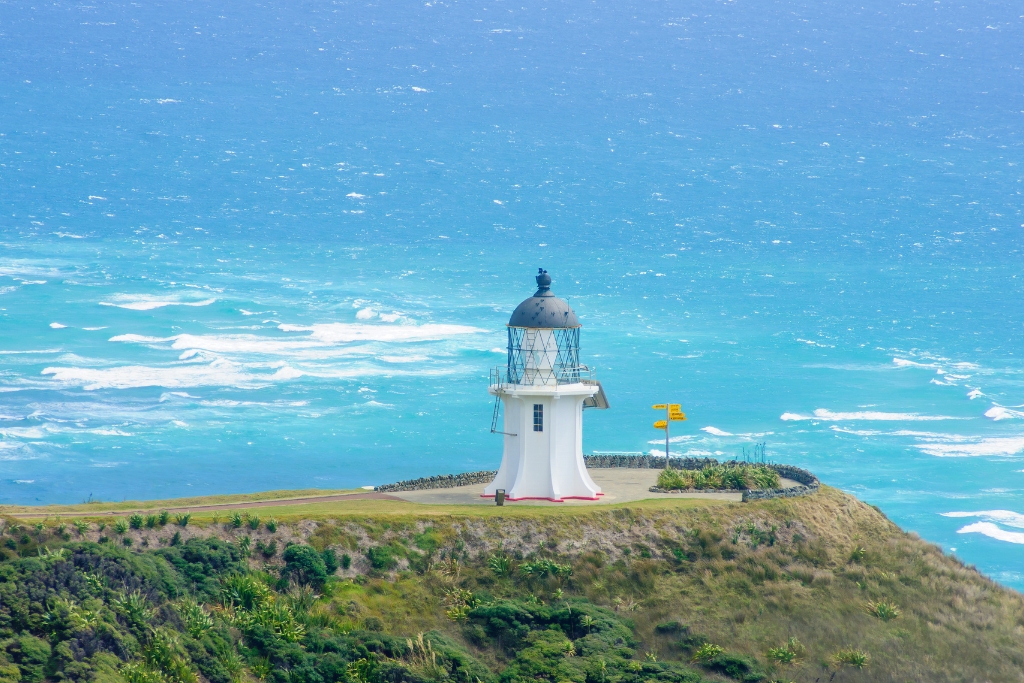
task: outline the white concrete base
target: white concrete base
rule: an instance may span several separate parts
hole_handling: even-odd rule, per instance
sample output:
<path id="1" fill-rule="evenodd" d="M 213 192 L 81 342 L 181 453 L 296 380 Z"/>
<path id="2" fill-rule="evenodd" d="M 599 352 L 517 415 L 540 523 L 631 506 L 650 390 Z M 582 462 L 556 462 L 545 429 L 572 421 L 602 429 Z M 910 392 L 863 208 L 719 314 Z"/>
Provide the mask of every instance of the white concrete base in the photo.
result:
<path id="1" fill-rule="evenodd" d="M 595 386 L 579 383 L 562 385 L 527 385 L 505 384 L 491 388 L 489 392 L 500 397 L 504 405 L 504 448 L 502 461 L 494 480 L 485 489 L 482 496 L 493 497 L 498 489 L 504 489 L 508 500 L 538 499 L 559 502 L 565 499 L 598 500 L 602 493 L 586 470 L 582 449 L 582 403 L 599 389 Z M 543 430 L 534 430 L 534 405 L 543 406 Z"/>

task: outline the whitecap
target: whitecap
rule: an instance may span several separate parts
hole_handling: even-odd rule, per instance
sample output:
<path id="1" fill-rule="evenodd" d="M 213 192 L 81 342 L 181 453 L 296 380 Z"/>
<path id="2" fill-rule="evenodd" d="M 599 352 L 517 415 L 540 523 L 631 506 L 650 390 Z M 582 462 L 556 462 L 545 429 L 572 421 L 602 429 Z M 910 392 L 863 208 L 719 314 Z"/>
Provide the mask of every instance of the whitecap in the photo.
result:
<path id="1" fill-rule="evenodd" d="M 86 327 L 82 328 L 83 330 L 90 331 L 97 331 L 105 329 L 107 329 L 107 326 L 100 326 L 98 327 Z"/>
<path id="2" fill-rule="evenodd" d="M 733 436 L 733 434 L 719 429 L 712 426 L 701 427 L 701 430 L 712 435 L 717 436 Z"/>
<path id="3" fill-rule="evenodd" d="M 979 387 L 975 389 L 971 390 L 967 395 L 970 400 L 973 400 L 980 397 L 984 396 Z"/>
<path id="4" fill-rule="evenodd" d="M 389 355 L 383 356 L 379 356 L 378 359 L 387 363 L 405 363 L 426 362 L 430 360 L 428 356 L 413 354 L 414 355 L 402 356 Z"/>
<path id="5" fill-rule="evenodd" d="M 404 342 L 443 340 L 453 335 L 473 334 L 487 332 L 487 330 L 468 326 L 448 324 L 400 325 L 378 325 L 351 323 L 327 323 L 308 326 L 285 324 L 278 325 L 279 330 L 287 332 L 311 332 L 310 337 L 326 343 L 339 343 L 359 341 Z"/>
<path id="6" fill-rule="evenodd" d="M 815 409 L 811 415 L 805 415 L 787 412 L 780 416 L 781 421 L 803 421 L 808 420 L 831 421 L 933 421 L 965 419 L 969 418 L 959 418 L 948 416 L 941 416 L 923 415 L 916 413 L 896 413 L 876 411 L 834 412 L 827 409 Z"/>
<path id="7" fill-rule="evenodd" d="M 968 437 L 961 437 L 962 441 L 928 442 L 915 444 L 918 449 L 927 454 L 938 457 L 1014 456 L 1024 451 L 1024 437 L 993 437 L 968 440 Z"/>
<path id="8" fill-rule="evenodd" d="M 935 363 L 921 363 L 905 359 L 894 357 L 892 362 L 898 367 L 910 367 L 933 368 L 938 367 Z"/>
<path id="9" fill-rule="evenodd" d="M 67 327 L 67 326 L 57 322 L 54 322 L 50 323 L 49 327 L 53 329 L 63 329 Z"/>
<path id="10" fill-rule="evenodd" d="M 1015 544 L 1024 544 L 1024 533 L 1007 531 L 994 524 L 987 522 L 977 522 L 960 529 L 956 532 L 961 534 L 972 533 L 979 533 L 994 539 Z"/>
<path id="11" fill-rule="evenodd" d="M 143 366 L 125 366 L 101 369 L 74 367 L 45 367 L 41 374 L 51 376 L 56 381 L 72 385 L 78 385 L 88 391 L 103 389 L 125 389 L 152 386 L 172 388 L 201 386 L 208 385 L 248 388 L 265 382 L 275 377 L 268 375 L 258 375 L 245 372 L 236 365 L 227 361 L 219 360 L 207 365 L 190 364 L 186 365 L 161 367 Z"/>
<path id="12" fill-rule="evenodd" d="M 944 513 L 940 513 L 941 516 L 953 518 L 960 518 L 979 517 L 984 521 L 1000 523 L 1004 525 L 1024 529 L 1024 514 L 1006 510 L 985 510 L 976 512 L 957 511 Z"/>
<path id="13" fill-rule="evenodd" d="M 113 301 L 100 301 L 100 305 L 138 311 L 146 311 L 168 306 L 183 306 L 198 307 L 210 305 L 217 301 L 213 298 L 198 300 L 183 298 L 175 296 L 139 294 L 141 295 L 119 295 L 112 297 Z"/>
<path id="14" fill-rule="evenodd" d="M 14 480 L 15 485 L 16 484 L 31 484 L 35 482 L 35 480 L 31 479 L 20 479 L 18 480 Z"/>
<path id="15" fill-rule="evenodd" d="M 360 310 L 356 313 L 356 319 L 361 320 L 367 320 L 373 318 L 378 314 L 371 308 L 367 307 Z"/>
<path id="16" fill-rule="evenodd" d="M 995 421 L 1006 419 L 1024 418 L 1024 411 L 1014 410 L 1001 406 L 993 406 L 984 413 L 985 416 Z"/>
<path id="17" fill-rule="evenodd" d="M 388 314 L 380 314 L 379 317 L 382 322 L 393 323 L 399 320 L 402 316 L 398 313 L 392 313 Z"/>
<path id="18" fill-rule="evenodd" d="M 346 197 L 357 199 L 364 199 L 365 195 L 354 192 L 352 192 L 348 194 L 347 193 Z"/>

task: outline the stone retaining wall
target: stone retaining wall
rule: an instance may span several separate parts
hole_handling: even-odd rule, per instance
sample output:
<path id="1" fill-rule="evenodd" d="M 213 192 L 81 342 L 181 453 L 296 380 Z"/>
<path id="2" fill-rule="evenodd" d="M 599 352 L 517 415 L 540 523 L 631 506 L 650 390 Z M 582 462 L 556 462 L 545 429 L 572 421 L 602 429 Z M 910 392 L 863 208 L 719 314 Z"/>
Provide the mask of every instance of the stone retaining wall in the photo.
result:
<path id="1" fill-rule="evenodd" d="M 497 471 L 479 471 L 452 475 L 443 475 L 402 481 L 391 484 L 377 486 L 373 489 L 378 492 L 395 492 L 431 489 L 453 488 L 472 484 L 491 483 Z"/>
<path id="2" fill-rule="evenodd" d="M 623 468 L 664 469 L 666 456 L 634 455 L 585 455 L 584 459 L 588 468 Z M 670 457 L 670 466 L 676 469 L 694 470 L 719 463 L 715 458 L 692 458 Z"/>

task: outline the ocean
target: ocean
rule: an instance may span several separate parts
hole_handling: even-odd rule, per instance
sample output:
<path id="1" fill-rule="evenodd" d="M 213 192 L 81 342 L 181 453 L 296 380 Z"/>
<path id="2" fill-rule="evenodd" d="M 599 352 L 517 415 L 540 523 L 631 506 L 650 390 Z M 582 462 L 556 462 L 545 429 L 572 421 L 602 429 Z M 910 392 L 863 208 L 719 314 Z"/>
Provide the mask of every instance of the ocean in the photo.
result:
<path id="1" fill-rule="evenodd" d="M 489 368 L 504 364 L 505 323 L 543 266 L 582 319 L 581 356 L 603 383 L 612 409 L 585 413 L 586 452 L 664 452 L 651 403 L 679 402 L 690 418 L 673 431 L 672 454 L 739 457 L 763 442 L 768 459 L 804 466 L 1006 585 L 1024 590 L 1024 211 L 1024 54 L 1024 21 L 1018 3 L 668 2 L 270 2 L 37 3 L 17 0 L 0 3 L 0 504 L 69 503 L 315 487 L 357 487 L 434 474 L 497 468 L 502 440 L 490 432 Z"/>

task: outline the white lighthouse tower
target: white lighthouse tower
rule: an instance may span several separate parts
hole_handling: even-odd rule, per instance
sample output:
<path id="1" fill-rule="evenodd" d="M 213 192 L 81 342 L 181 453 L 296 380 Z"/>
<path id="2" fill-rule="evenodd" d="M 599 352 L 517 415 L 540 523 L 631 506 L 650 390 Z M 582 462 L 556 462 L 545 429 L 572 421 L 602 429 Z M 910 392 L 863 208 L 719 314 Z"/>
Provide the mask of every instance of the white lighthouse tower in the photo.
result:
<path id="1" fill-rule="evenodd" d="M 584 407 L 607 408 L 608 404 L 602 388 L 590 369 L 579 361 L 579 322 L 570 305 L 550 292 L 551 277 L 542 268 L 536 278 L 538 289 L 534 295 L 518 305 L 508 323 L 508 356 L 506 366 L 492 371 L 489 392 L 504 404 L 504 449 L 502 461 L 494 480 L 486 488 L 482 496 L 494 496 L 497 490 L 504 489 L 508 500 L 545 499 L 559 502 L 568 498 L 596 500 L 602 493 L 586 471 L 582 449 L 582 415 Z M 497 403 L 492 431 L 496 432 Z"/>

